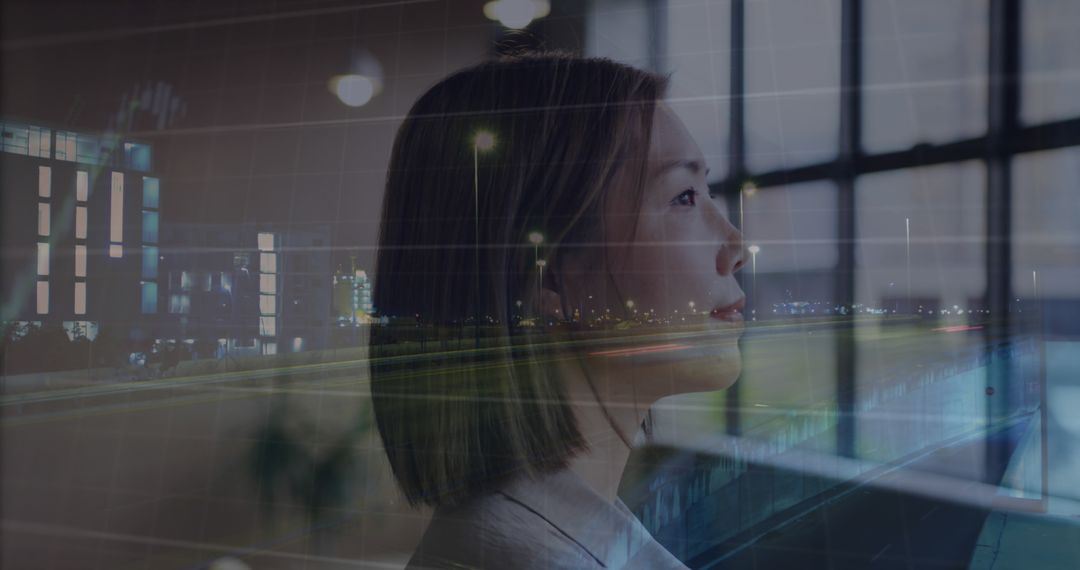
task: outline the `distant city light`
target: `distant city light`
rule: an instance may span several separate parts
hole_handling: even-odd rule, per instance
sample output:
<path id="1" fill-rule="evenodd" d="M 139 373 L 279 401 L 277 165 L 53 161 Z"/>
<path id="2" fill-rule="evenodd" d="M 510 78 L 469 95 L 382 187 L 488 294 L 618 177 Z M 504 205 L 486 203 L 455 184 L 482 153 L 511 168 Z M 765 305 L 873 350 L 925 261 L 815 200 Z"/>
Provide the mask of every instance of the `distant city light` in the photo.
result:
<path id="1" fill-rule="evenodd" d="M 526 27 L 534 20 L 547 16 L 550 12 L 550 3 L 546 0 L 494 0 L 486 3 L 483 9 L 485 16 L 492 20 L 500 22 L 504 26 L 511 29 L 522 29 Z"/>
<path id="2" fill-rule="evenodd" d="M 353 107 L 359 107 L 365 105 L 374 97 L 378 90 L 377 82 L 366 76 L 355 74 L 347 74 L 332 78 L 330 82 L 331 91 L 346 105 Z"/>
<path id="3" fill-rule="evenodd" d="M 529 242 L 535 245 L 538 245 L 544 242 L 544 237 L 541 233 L 537 232 L 531 232 L 529 235 Z"/>
<path id="4" fill-rule="evenodd" d="M 478 131 L 474 138 L 474 145 L 478 150 L 485 151 L 491 150 L 495 145 L 495 138 L 493 134 L 488 131 Z M 531 233 L 530 238 L 531 240 L 532 235 Z"/>

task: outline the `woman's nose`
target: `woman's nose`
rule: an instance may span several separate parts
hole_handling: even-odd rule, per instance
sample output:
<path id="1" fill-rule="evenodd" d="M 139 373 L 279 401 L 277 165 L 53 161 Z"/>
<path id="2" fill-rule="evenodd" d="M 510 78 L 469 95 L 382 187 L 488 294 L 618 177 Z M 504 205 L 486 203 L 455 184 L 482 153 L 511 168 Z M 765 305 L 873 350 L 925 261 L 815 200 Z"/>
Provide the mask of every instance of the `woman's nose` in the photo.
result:
<path id="1" fill-rule="evenodd" d="M 743 266 L 747 254 L 742 234 L 726 217 L 721 216 L 720 219 L 722 240 L 716 256 L 716 271 L 721 275 L 730 275 L 740 270 Z"/>

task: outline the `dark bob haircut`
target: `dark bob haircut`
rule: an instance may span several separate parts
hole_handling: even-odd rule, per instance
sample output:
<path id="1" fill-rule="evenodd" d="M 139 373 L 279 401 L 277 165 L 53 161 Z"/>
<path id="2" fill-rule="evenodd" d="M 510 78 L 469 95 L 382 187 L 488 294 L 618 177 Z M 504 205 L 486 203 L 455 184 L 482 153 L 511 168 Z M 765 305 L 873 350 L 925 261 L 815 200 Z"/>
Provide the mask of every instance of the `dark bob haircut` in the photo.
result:
<path id="1" fill-rule="evenodd" d="M 446 343 L 397 342 L 393 326 L 373 326 L 370 336 L 372 392 L 377 425 L 395 477 L 411 504 L 452 505 L 493 490 L 512 478 L 560 469 L 585 446 L 551 357 L 530 335 L 515 333 L 523 309 L 538 307 L 535 231 L 543 236 L 543 257 L 552 259 L 545 281 L 558 289 L 559 262 L 572 248 L 589 255 L 588 244 L 604 244 L 604 204 L 608 199 L 631 205 L 640 200 L 654 108 L 666 90 L 666 78 L 609 60 L 547 53 L 498 58 L 457 72 L 432 87 L 414 104 L 397 134 L 389 168 L 382 214 L 373 301 L 380 312 L 400 322 L 407 315 L 410 328 L 428 327 L 444 339 L 457 334 L 459 350 L 446 350 Z M 606 248 L 594 246 L 596 267 L 606 267 Z M 414 368 L 437 369 L 435 374 L 419 374 Z"/>

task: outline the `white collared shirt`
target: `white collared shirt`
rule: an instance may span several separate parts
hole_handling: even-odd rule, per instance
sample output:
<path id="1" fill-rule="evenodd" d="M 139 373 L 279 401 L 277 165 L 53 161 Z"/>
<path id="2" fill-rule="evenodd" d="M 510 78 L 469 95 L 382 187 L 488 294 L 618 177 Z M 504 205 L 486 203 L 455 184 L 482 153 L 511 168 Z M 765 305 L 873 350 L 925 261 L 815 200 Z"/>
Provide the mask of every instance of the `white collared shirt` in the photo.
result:
<path id="1" fill-rule="evenodd" d="M 655 540 L 621 501 L 608 502 L 571 471 L 565 470 L 535 478 L 518 479 L 496 492 L 479 497 L 459 507 L 437 509 L 421 543 L 408 566 L 410 570 L 425 568 L 532 568 L 687 569 L 684 565 Z"/>

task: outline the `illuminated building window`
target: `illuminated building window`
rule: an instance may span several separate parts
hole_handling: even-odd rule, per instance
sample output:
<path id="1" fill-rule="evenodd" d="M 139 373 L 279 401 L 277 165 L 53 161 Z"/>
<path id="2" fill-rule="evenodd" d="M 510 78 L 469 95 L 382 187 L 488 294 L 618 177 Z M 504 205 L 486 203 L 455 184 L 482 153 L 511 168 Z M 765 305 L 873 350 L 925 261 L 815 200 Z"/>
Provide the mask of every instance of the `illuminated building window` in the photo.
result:
<path id="1" fill-rule="evenodd" d="M 143 279 L 156 279 L 158 275 L 158 247 L 154 246 L 144 246 L 142 252 L 142 275 Z"/>
<path id="2" fill-rule="evenodd" d="M 262 253 L 260 256 L 260 271 L 264 273 L 276 273 L 276 254 L 272 253 Z"/>
<path id="3" fill-rule="evenodd" d="M 276 295 L 260 295 L 260 313 L 267 315 L 273 315 L 276 311 Z"/>
<path id="4" fill-rule="evenodd" d="M 159 215 L 157 211 L 142 211 L 142 240 L 146 243 L 158 243 Z"/>
<path id="5" fill-rule="evenodd" d="M 77 171 L 76 176 L 76 199 L 81 202 L 84 202 L 88 200 L 89 187 L 88 178 L 88 172 L 84 171 Z"/>
<path id="6" fill-rule="evenodd" d="M 124 183 L 123 174 L 119 172 L 113 172 L 111 178 L 110 228 L 110 242 L 117 244 L 122 243 L 123 239 L 123 213 Z"/>
<path id="7" fill-rule="evenodd" d="M 37 274 L 41 276 L 45 276 L 49 275 L 49 244 L 45 242 L 39 242 L 37 245 Z"/>
<path id="8" fill-rule="evenodd" d="M 40 197 L 47 198 L 51 196 L 51 168 L 47 166 L 39 166 L 38 191 Z"/>
<path id="9" fill-rule="evenodd" d="M 277 353 L 277 346 L 276 342 L 267 342 L 262 345 L 262 355 L 273 355 Z"/>
<path id="10" fill-rule="evenodd" d="M 151 151 L 149 146 L 145 144 L 128 142 L 124 144 L 125 158 L 127 167 L 132 170 L 143 171 L 149 171 L 151 164 Z"/>
<path id="11" fill-rule="evenodd" d="M 190 296 L 183 294 L 173 294 L 169 296 L 169 313 L 174 314 L 190 314 Z"/>
<path id="12" fill-rule="evenodd" d="M 143 208 L 154 209 L 159 208 L 159 181 L 157 178 L 147 177 L 143 177 Z"/>
<path id="13" fill-rule="evenodd" d="M 141 309 L 143 314 L 153 314 L 157 312 L 157 282 L 143 282 L 141 285 Z"/>
<path id="14" fill-rule="evenodd" d="M 265 336 L 276 336 L 276 317 L 272 316 L 259 316 L 259 323 L 260 335 Z"/>
<path id="15" fill-rule="evenodd" d="M 75 213 L 75 237 L 78 239 L 86 239 L 87 235 L 87 208 L 84 206 L 77 206 Z"/>
<path id="16" fill-rule="evenodd" d="M 276 293 L 276 276 L 272 274 L 262 274 L 260 277 L 260 293 L 267 294 L 272 294 Z"/>
<path id="17" fill-rule="evenodd" d="M 274 233 L 258 233 L 258 247 L 260 251 L 273 251 L 274 247 Z"/>
<path id="18" fill-rule="evenodd" d="M 121 258 L 123 250 L 122 246 L 118 244 L 111 244 L 109 247 L 109 256 L 113 258 Z"/>
<path id="19" fill-rule="evenodd" d="M 51 209 L 49 204 L 45 203 L 38 203 L 38 236 L 48 237 L 50 234 Z"/>
<path id="20" fill-rule="evenodd" d="M 87 247 L 84 245 L 75 245 L 75 277 L 86 277 L 87 273 Z"/>
<path id="21" fill-rule="evenodd" d="M 46 281 L 38 281 L 36 288 L 36 308 L 37 314 L 48 314 L 49 308 L 49 283 Z"/>
<path id="22" fill-rule="evenodd" d="M 78 315 L 84 315 L 86 312 L 86 282 L 75 282 L 74 287 L 74 292 L 75 296 L 74 301 L 74 313 Z"/>

